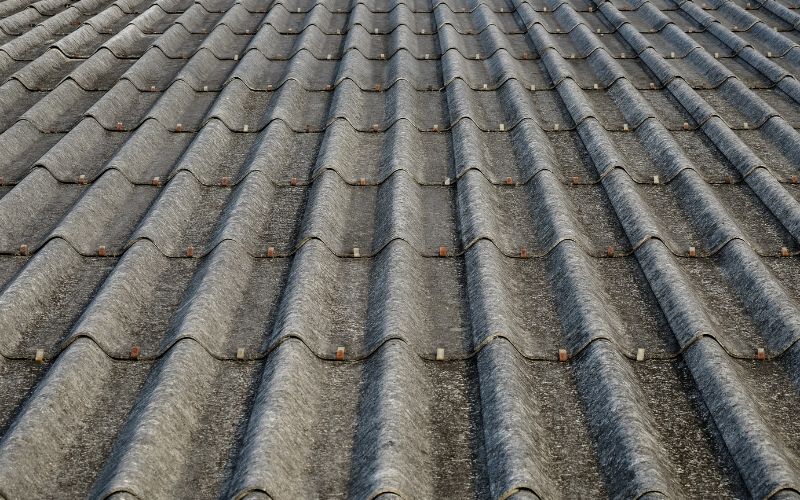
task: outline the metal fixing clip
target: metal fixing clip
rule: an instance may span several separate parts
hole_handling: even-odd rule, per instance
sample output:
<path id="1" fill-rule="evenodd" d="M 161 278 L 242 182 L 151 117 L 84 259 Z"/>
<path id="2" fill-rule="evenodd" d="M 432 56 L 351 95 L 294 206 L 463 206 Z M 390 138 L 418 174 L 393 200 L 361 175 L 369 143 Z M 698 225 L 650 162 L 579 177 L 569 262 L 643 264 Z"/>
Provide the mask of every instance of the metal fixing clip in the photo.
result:
<path id="1" fill-rule="evenodd" d="M 446 257 L 447 255 L 447 250 L 446 246 L 440 246 L 438 252 L 438 256 L 441 257 Z"/>
<path id="2" fill-rule="evenodd" d="M 345 357 L 345 347 L 341 346 L 339 346 L 336 351 L 336 355 L 335 359 L 338 361 L 344 361 Z"/>
<path id="3" fill-rule="evenodd" d="M 644 361 L 645 357 L 645 349 L 643 348 L 639 348 L 637 349 L 636 360 L 639 361 Z"/>
<path id="4" fill-rule="evenodd" d="M 692 246 L 690 246 L 688 252 L 688 256 L 691 257 L 696 257 L 696 247 Z"/>
<path id="5" fill-rule="evenodd" d="M 266 255 L 269 258 L 273 258 L 275 255 L 275 251 L 274 247 L 270 246 L 271 247 L 268 247 Z"/>
<path id="6" fill-rule="evenodd" d="M 765 360 L 766 358 L 765 348 L 758 348 L 757 351 L 757 359 L 761 361 Z"/>
<path id="7" fill-rule="evenodd" d="M 44 351 L 41 349 L 37 349 L 35 355 L 34 359 L 36 363 L 40 364 L 44 362 Z"/>
<path id="8" fill-rule="evenodd" d="M 106 246 L 104 245 L 100 245 L 98 248 L 97 255 L 100 257 L 105 257 L 107 253 L 106 252 Z"/>
<path id="9" fill-rule="evenodd" d="M 190 258 L 194 256 L 194 249 L 191 245 L 186 248 L 185 256 Z"/>
<path id="10" fill-rule="evenodd" d="M 559 362 L 566 362 L 568 359 L 568 355 L 566 349 L 559 349 L 558 352 L 558 358 Z"/>
<path id="11" fill-rule="evenodd" d="M 244 360 L 245 356 L 245 349 L 240 347 L 240 348 L 237 349 L 236 359 L 239 360 Z"/>
<path id="12" fill-rule="evenodd" d="M 141 353 L 141 348 L 137 345 L 135 345 L 131 347 L 130 354 L 130 359 L 134 360 L 138 359 Z"/>
<path id="13" fill-rule="evenodd" d="M 780 253 L 782 257 L 788 257 L 790 256 L 790 252 L 788 248 L 784 246 L 782 247 L 781 248 Z"/>
<path id="14" fill-rule="evenodd" d="M 443 361 L 445 358 L 445 352 L 444 348 L 437 348 L 436 351 L 436 360 L 439 361 Z"/>

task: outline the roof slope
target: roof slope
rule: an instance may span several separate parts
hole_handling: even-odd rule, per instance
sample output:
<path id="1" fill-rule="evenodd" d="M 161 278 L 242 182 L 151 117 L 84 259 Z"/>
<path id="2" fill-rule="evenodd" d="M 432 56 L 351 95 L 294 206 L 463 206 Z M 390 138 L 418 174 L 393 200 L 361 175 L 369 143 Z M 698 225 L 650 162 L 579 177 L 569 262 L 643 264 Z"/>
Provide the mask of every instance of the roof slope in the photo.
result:
<path id="1" fill-rule="evenodd" d="M 369 497 L 385 493 L 409 497 L 736 496 L 800 495 L 800 189 L 800 4 L 795 0 L 613 0 L 330 0 L 78 0 L 1 0 L 0 10 L 0 322 L 0 497 Z"/>

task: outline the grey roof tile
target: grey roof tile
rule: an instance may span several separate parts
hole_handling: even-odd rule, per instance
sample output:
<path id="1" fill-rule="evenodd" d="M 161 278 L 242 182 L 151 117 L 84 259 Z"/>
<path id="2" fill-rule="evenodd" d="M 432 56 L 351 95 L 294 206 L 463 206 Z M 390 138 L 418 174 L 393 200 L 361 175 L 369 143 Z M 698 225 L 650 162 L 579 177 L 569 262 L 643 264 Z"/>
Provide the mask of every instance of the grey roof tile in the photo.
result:
<path id="1" fill-rule="evenodd" d="M 794 417 L 800 407 L 800 245 L 798 19 L 794 0 L 729 1 L 393 0 L 201 0 L 0 2 L 0 378 L 0 497 L 179 497 L 282 498 L 304 496 L 487 497 L 789 496 L 800 488 L 800 429 Z"/>

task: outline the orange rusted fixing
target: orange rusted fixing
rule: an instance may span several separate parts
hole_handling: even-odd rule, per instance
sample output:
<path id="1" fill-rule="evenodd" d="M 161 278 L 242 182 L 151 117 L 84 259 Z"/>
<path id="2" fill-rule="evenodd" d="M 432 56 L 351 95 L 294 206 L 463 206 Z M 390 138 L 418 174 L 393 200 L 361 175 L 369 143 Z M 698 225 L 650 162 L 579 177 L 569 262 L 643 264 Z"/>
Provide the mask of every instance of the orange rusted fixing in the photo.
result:
<path id="1" fill-rule="evenodd" d="M 119 131 L 123 131 L 124 129 L 123 123 L 121 122 L 117 122 L 116 125 L 116 130 Z"/>
<path id="2" fill-rule="evenodd" d="M 790 255 L 789 249 L 788 248 L 784 246 L 785 247 L 781 247 L 781 256 L 784 257 L 789 257 Z"/>
<path id="3" fill-rule="evenodd" d="M 378 125 L 377 123 L 372 125 L 372 131 L 374 132 L 378 132 L 379 130 L 379 123 Z"/>
<path id="4" fill-rule="evenodd" d="M 19 248 L 19 254 L 24 256 L 28 255 L 28 245 L 26 244 L 21 244 Z"/>
<path id="5" fill-rule="evenodd" d="M 186 257 L 193 257 L 194 255 L 194 249 L 191 245 L 187 247 L 186 252 Z"/>
<path id="6" fill-rule="evenodd" d="M 572 178 L 572 184 L 578 184 L 582 181 L 581 180 L 579 176 L 575 176 L 573 177 Z"/>
<path id="7" fill-rule="evenodd" d="M 298 181 L 296 177 L 292 177 L 290 181 L 291 186 L 297 186 L 298 182 Z"/>
<path id="8" fill-rule="evenodd" d="M 568 359 L 568 357 L 566 349 L 559 349 L 558 354 L 558 358 L 560 362 L 566 362 Z"/>
<path id="9" fill-rule="evenodd" d="M 4 185 L 4 177 L 2 176 L 0 176 L 0 186 Z"/>
<path id="10" fill-rule="evenodd" d="M 138 359 L 140 355 L 140 347 L 135 345 L 131 347 L 130 354 L 130 358 L 134 360 Z"/>
<path id="11" fill-rule="evenodd" d="M 790 183 L 793 184 L 798 184 L 798 176 L 796 175 L 792 175 L 790 178 Z"/>
<path id="12" fill-rule="evenodd" d="M 220 182 L 221 186 L 226 187 L 230 186 L 231 184 L 230 178 L 227 176 L 223 176 Z"/>
<path id="13" fill-rule="evenodd" d="M 267 257 L 272 258 L 275 256 L 275 251 L 274 247 L 270 246 L 267 250 Z"/>
<path id="14" fill-rule="evenodd" d="M 337 349 L 336 354 L 336 360 L 339 361 L 343 361 L 345 358 L 345 347 L 341 346 L 340 345 Z"/>
<path id="15" fill-rule="evenodd" d="M 182 132 L 182 123 L 177 123 L 175 129 L 176 132 Z"/>
<path id="16" fill-rule="evenodd" d="M 239 360 L 244 360 L 245 356 L 245 349 L 243 348 L 238 348 L 237 350 L 236 359 Z"/>
<path id="17" fill-rule="evenodd" d="M 505 183 L 506 185 L 513 186 L 514 184 L 513 178 L 509 176 L 509 177 L 506 178 Z"/>
<path id="18" fill-rule="evenodd" d="M 366 186 L 367 183 L 365 178 L 363 177 L 362 176 L 359 180 L 359 185 L 362 186 Z"/>
<path id="19" fill-rule="evenodd" d="M 160 177 L 157 176 L 152 178 L 151 184 L 154 186 L 160 186 L 161 184 L 161 182 Z"/>
<path id="20" fill-rule="evenodd" d="M 528 253 L 527 248 L 523 247 L 520 249 L 519 256 L 522 258 L 528 258 Z"/>
<path id="21" fill-rule="evenodd" d="M 688 255 L 690 257 L 696 257 L 696 249 L 694 246 L 690 246 L 689 248 Z"/>
<path id="22" fill-rule="evenodd" d="M 374 86 L 374 91 L 379 92 L 382 90 L 382 85 L 376 83 Z"/>
<path id="23" fill-rule="evenodd" d="M 40 364 L 44 362 L 44 352 L 42 349 L 38 349 L 35 354 L 35 355 L 34 359 L 36 363 Z"/>
<path id="24" fill-rule="evenodd" d="M 757 351 L 757 359 L 762 361 L 766 359 L 765 349 L 763 348 L 758 348 Z"/>
<path id="25" fill-rule="evenodd" d="M 438 253 L 439 257 L 446 257 L 447 255 L 447 248 L 444 246 L 440 246 L 439 249 Z"/>
<path id="26" fill-rule="evenodd" d="M 609 257 L 613 257 L 615 254 L 615 249 L 613 246 L 609 246 L 607 249 L 607 256 Z"/>
<path id="27" fill-rule="evenodd" d="M 97 256 L 104 257 L 106 256 L 106 249 L 105 245 L 100 245 L 98 248 Z"/>

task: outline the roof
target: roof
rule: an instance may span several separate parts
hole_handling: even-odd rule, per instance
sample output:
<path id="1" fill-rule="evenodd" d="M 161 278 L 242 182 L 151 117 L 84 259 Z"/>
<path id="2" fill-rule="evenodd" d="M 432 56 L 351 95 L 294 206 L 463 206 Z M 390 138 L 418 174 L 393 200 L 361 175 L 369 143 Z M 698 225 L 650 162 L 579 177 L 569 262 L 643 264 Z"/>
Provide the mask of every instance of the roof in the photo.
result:
<path id="1" fill-rule="evenodd" d="M 800 3 L 796 0 L 403 0 L 77 0 L 1 0 L 0 5 L 0 353 L 0 497 L 276 498 L 398 495 L 404 497 L 759 497 L 800 495 L 800 188 Z"/>

